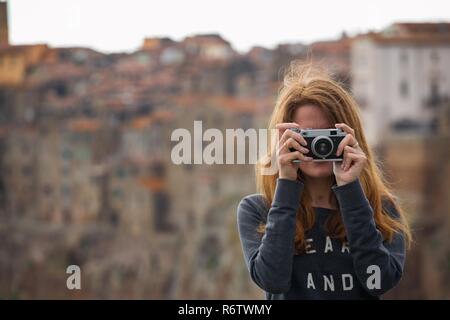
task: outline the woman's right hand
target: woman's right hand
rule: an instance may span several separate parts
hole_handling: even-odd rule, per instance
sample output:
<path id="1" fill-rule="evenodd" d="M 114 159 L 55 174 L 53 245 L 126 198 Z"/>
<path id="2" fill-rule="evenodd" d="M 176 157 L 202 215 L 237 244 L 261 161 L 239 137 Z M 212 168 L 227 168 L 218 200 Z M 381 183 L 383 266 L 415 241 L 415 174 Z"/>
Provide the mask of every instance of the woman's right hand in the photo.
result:
<path id="1" fill-rule="evenodd" d="M 304 155 L 310 151 L 305 147 L 307 144 L 306 140 L 299 134 L 289 129 L 295 127 L 300 129 L 300 126 L 296 123 L 281 123 L 276 125 L 276 129 L 278 129 L 278 135 L 280 138 L 277 151 L 277 159 L 279 170 L 279 178 L 292 180 L 296 180 L 299 168 L 299 162 L 292 162 L 293 160 L 308 161 L 312 161 L 313 158 Z M 294 151 L 289 151 L 290 147 L 296 150 Z"/>

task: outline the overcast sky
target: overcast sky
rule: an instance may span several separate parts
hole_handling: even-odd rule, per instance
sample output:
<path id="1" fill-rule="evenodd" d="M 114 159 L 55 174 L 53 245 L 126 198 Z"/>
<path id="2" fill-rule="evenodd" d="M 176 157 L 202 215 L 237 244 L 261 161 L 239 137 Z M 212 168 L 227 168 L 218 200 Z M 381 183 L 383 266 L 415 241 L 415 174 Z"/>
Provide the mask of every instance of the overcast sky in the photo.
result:
<path id="1" fill-rule="evenodd" d="M 219 33 L 239 51 L 245 51 L 255 45 L 261 45 L 271 48 L 282 42 L 308 42 L 339 37 L 343 29 L 351 34 L 371 29 L 378 30 L 394 22 L 401 21 L 421 22 L 426 21 L 450 21 L 450 0 L 412 0 L 408 1 L 382 0 L 373 1 L 357 0 L 326 1 L 314 0 L 305 1 L 297 0 L 255 1 L 249 0 L 108 0 L 9 0 L 10 43 L 15 44 L 46 43 L 52 46 L 84 46 L 105 52 L 133 51 L 139 47 L 145 37 L 156 36 L 168 36 L 176 40 L 182 40 L 185 36 L 200 33 Z"/>

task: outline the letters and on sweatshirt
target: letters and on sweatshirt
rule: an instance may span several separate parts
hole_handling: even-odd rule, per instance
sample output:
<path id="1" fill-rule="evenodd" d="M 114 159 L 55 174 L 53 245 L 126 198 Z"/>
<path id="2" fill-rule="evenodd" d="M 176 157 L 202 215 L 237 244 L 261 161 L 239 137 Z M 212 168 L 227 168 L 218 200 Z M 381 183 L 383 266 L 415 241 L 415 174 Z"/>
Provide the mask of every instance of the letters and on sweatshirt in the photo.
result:
<path id="1" fill-rule="evenodd" d="M 381 233 L 376 227 L 373 210 L 363 191 L 359 179 L 342 186 L 333 185 L 332 189 L 337 198 L 349 242 L 345 243 L 327 236 L 324 224 L 328 215 L 333 213 L 333 209 L 314 207 L 316 218 L 315 226 L 304 235 L 307 243 L 304 253 L 296 254 L 294 241 L 295 233 L 296 216 L 304 186 L 302 182 L 278 178 L 273 201 L 270 207 L 261 194 L 248 195 L 240 201 L 237 211 L 238 228 L 246 265 L 252 279 L 266 294 L 267 300 L 280 299 L 379 299 L 381 295 L 394 287 L 401 278 L 405 257 L 405 242 L 402 233 L 395 233 L 392 242 L 384 241 Z M 384 200 L 383 205 L 392 217 L 398 218 L 398 213 L 393 205 Z M 256 230 L 261 223 L 267 224 L 264 235 Z"/>

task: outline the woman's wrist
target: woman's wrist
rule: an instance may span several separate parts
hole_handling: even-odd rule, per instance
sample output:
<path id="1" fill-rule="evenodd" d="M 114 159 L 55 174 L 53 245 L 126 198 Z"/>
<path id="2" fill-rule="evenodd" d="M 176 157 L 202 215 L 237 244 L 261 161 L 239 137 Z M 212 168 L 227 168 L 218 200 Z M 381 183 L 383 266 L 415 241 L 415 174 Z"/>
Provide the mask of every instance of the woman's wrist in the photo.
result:
<path id="1" fill-rule="evenodd" d="M 336 196 L 340 206 L 342 210 L 358 208 L 365 206 L 369 204 L 368 200 L 365 194 L 359 178 L 340 186 L 338 185 L 331 187 Z"/>
<path id="2" fill-rule="evenodd" d="M 337 178 L 336 179 L 336 185 L 339 186 L 343 186 L 347 184 L 351 183 L 359 179 L 358 178 L 357 176 L 356 178 L 349 181 L 341 180 Z"/>
<path id="3" fill-rule="evenodd" d="M 297 181 L 297 176 L 295 177 L 289 176 L 279 175 L 279 177 L 277 178 L 282 179 L 293 181 Z"/>
<path id="4" fill-rule="evenodd" d="M 276 204 L 293 208 L 297 208 L 299 204 L 300 198 L 300 193 L 302 192 L 304 185 L 298 180 L 294 180 L 286 179 L 279 177 L 277 181 L 275 192 L 273 200 L 273 204 Z"/>

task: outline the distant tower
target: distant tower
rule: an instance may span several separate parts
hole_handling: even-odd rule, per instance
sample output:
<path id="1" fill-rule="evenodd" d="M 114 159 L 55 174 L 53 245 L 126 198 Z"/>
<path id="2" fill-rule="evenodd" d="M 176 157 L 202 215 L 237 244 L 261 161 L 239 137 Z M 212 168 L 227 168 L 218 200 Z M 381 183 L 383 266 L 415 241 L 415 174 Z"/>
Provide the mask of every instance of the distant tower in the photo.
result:
<path id="1" fill-rule="evenodd" d="M 6 1 L 0 1 L 0 45 L 5 45 L 9 44 L 8 34 L 8 30 L 7 3 Z"/>

